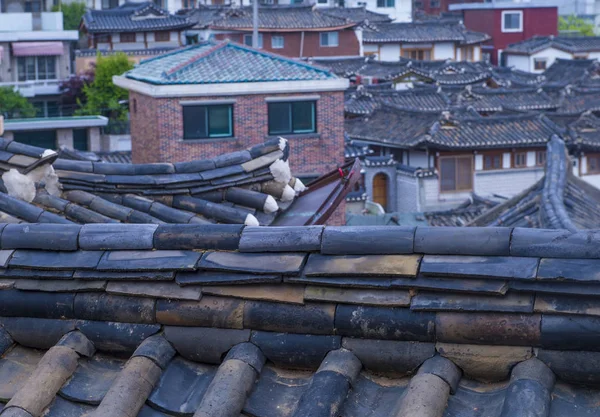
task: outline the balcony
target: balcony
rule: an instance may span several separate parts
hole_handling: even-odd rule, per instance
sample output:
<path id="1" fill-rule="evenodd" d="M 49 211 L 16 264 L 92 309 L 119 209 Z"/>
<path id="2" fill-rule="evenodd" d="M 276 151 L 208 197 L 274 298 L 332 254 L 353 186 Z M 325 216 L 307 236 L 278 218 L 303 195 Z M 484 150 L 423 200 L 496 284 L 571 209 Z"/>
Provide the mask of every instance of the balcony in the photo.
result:
<path id="1" fill-rule="evenodd" d="M 39 13 L 0 13 L 0 32 L 20 32 L 43 31 L 63 31 L 63 16 L 62 12 L 43 12 Z"/>
<path id="2" fill-rule="evenodd" d="M 37 80 L 33 81 L 11 82 L 0 82 L 0 87 L 11 86 L 16 88 L 23 96 L 28 98 L 36 96 L 45 95 L 56 95 L 60 93 L 59 88 L 60 80 Z"/>

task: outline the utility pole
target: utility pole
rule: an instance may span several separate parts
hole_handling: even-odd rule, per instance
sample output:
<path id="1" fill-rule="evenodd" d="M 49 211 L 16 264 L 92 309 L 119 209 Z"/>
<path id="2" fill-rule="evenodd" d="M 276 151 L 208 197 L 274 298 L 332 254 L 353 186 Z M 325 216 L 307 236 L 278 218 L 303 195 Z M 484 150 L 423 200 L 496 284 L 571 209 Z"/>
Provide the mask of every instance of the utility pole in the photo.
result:
<path id="1" fill-rule="evenodd" d="M 257 49 L 259 48 L 259 43 L 258 22 L 258 4 L 259 0 L 252 0 L 253 2 L 253 29 L 252 42 L 252 46 Z"/>

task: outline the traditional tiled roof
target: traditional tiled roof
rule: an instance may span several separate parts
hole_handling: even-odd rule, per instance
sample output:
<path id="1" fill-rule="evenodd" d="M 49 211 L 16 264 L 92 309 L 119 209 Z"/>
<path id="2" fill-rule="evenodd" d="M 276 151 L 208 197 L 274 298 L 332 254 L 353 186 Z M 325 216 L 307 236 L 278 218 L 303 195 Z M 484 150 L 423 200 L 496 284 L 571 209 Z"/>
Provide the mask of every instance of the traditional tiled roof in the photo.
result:
<path id="1" fill-rule="evenodd" d="M 586 60 L 556 59 L 554 63 L 544 72 L 544 75 L 548 84 L 559 86 L 563 86 L 576 84 L 587 78 L 590 74 L 598 72 L 599 65 L 596 60 Z"/>
<path id="2" fill-rule="evenodd" d="M 0 385 L 2 417 L 80 416 L 127 417 L 199 416 L 204 417 L 316 417 L 327 416 L 366 417 L 516 416 L 548 414 L 553 417 L 571 417 L 597 414 L 600 376 L 597 265 L 600 258 L 598 233 L 502 228 L 357 227 L 243 228 L 239 226 L 57 225 L 0 225 L 2 288 L 0 294 Z"/>
<path id="3" fill-rule="evenodd" d="M 498 201 L 480 197 L 474 193 L 470 198 L 456 208 L 441 211 L 425 212 L 424 216 L 430 226 L 441 227 L 451 226 L 456 227 L 461 227 L 465 226 L 481 215 L 497 205 L 498 205 Z"/>
<path id="4" fill-rule="evenodd" d="M 159 85 L 180 84 L 206 84 L 248 82 L 285 81 L 304 81 L 333 79 L 338 77 L 326 70 L 309 65 L 305 63 L 230 42 L 226 40 L 221 42 L 211 41 L 206 41 L 153 58 L 143 61 L 133 69 L 123 75 L 128 78 Z"/>
<path id="5" fill-rule="evenodd" d="M 185 17 L 170 15 L 166 10 L 158 8 L 151 2 L 146 2 L 142 3 L 127 3 L 114 9 L 104 10 L 88 10 L 84 15 L 82 19 L 82 24 L 87 32 L 92 33 L 131 32 L 154 31 L 182 29 L 192 27 L 193 23 Z"/>
<path id="6" fill-rule="evenodd" d="M 568 130 L 570 139 L 569 144 L 570 148 L 575 148 L 586 151 L 593 150 L 595 151 L 600 150 L 600 119 L 590 111 L 584 113 L 579 117 L 568 124 Z"/>
<path id="7" fill-rule="evenodd" d="M 483 33 L 468 31 L 462 23 L 454 22 L 422 21 L 424 22 L 400 23 L 378 23 L 374 29 L 363 31 L 363 43 L 399 43 L 441 42 L 446 41 L 458 42 L 462 44 L 472 44 L 481 43 L 490 39 L 489 35 Z"/>
<path id="8" fill-rule="evenodd" d="M 401 107 L 413 110 L 432 111 L 436 111 L 440 112 L 448 109 L 451 103 L 449 98 L 442 92 L 436 89 L 398 90 L 371 90 L 360 86 L 354 91 L 349 94 L 345 102 L 345 112 L 351 114 L 370 114 L 383 103 L 391 103 Z"/>
<path id="9" fill-rule="evenodd" d="M 589 36 L 581 37 L 535 36 L 517 43 L 510 44 L 503 52 L 514 54 L 523 54 L 530 55 L 549 48 L 557 49 L 573 53 L 600 51 L 600 37 Z"/>
<path id="10" fill-rule="evenodd" d="M 407 148 L 420 143 L 429 132 L 433 125 L 440 119 L 440 112 L 428 112 L 413 110 L 401 109 L 396 106 L 385 104 L 379 107 L 370 114 L 363 117 L 352 118 L 345 121 L 345 131 L 352 140 L 360 140 L 380 144 L 387 144 L 396 147 L 403 147 Z"/>
<path id="11" fill-rule="evenodd" d="M 545 177 L 532 186 L 513 198 L 485 213 L 471 222 L 471 226 L 493 226 L 565 229 L 574 232 L 580 229 L 598 229 L 600 225 L 600 190 L 599 190 L 573 175 L 570 161 L 566 154 L 565 143 L 555 135 L 548 145 L 546 171 Z"/>
<path id="12" fill-rule="evenodd" d="M 372 61 L 372 57 L 352 57 L 348 58 L 312 58 L 310 62 L 322 67 L 326 68 L 337 75 L 343 77 L 351 77 L 359 74 L 361 69 L 366 66 L 367 63 Z"/>
<path id="13" fill-rule="evenodd" d="M 245 150 L 222 155 L 211 159 L 177 163 L 141 164 L 94 162 L 87 160 L 57 159 L 58 153 L 0 139 L 2 154 L 2 169 L 7 172 L 3 174 L 0 189 L 0 219 L 4 222 L 83 224 L 91 223 L 208 224 L 214 223 L 241 224 L 290 224 L 323 223 L 358 179 L 357 167 L 351 162 L 314 183 L 308 190 L 297 196 L 305 187 L 299 180 L 292 177 L 288 165 L 289 147 L 284 139 L 272 140 Z"/>
<path id="14" fill-rule="evenodd" d="M 506 110 L 532 111 L 556 109 L 558 105 L 552 98 L 541 89 L 532 88 L 524 89 L 497 89 L 467 88 L 463 93 L 458 96 L 458 104 L 472 107 L 476 110 L 482 112 L 496 112 Z"/>
<path id="15" fill-rule="evenodd" d="M 493 67 L 492 72 L 493 78 L 500 86 L 509 88 L 514 87 L 520 88 L 525 87 L 536 87 L 541 85 L 545 80 L 545 76 L 518 70 L 508 67 Z"/>
<path id="16" fill-rule="evenodd" d="M 317 11 L 340 18 L 349 20 L 358 23 L 366 22 L 367 23 L 372 23 L 391 22 L 392 19 L 386 14 L 374 12 L 366 9 L 366 6 L 362 6 L 358 7 L 319 7 Z"/>
<path id="17" fill-rule="evenodd" d="M 558 101 L 559 106 L 558 110 L 563 113 L 582 113 L 586 111 L 600 111 L 600 88 L 585 89 L 574 87 L 569 87 L 562 91 L 561 95 Z"/>
<path id="18" fill-rule="evenodd" d="M 223 15 L 229 9 L 228 6 L 218 5 L 212 5 L 198 4 L 196 8 L 178 11 L 177 15 L 187 17 L 194 25 L 194 29 L 205 29 L 216 20 L 220 19 Z"/>
<path id="19" fill-rule="evenodd" d="M 545 145 L 554 134 L 561 134 L 562 130 L 543 115 L 537 114 L 527 114 L 523 115 L 498 115 L 483 117 L 464 116 L 443 118 L 432 128 L 430 134 L 422 139 L 423 144 L 432 145 L 436 147 L 450 149 L 459 149 L 498 148 Z"/>
<path id="20" fill-rule="evenodd" d="M 429 112 L 406 109 L 387 103 L 366 116 L 347 119 L 344 125 L 349 138 L 406 148 L 428 147 L 442 149 L 482 149 L 545 145 L 553 134 L 563 134 L 563 130 L 541 114 L 496 115 L 483 117 L 470 111 L 460 112 Z"/>
<path id="21" fill-rule="evenodd" d="M 325 29 L 330 30 L 334 28 L 343 28 L 356 26 L 357 22 L 348 17 L 338 17 L 336 13 L 332 12 L 323 12 L 318 8 L 313 8 L 313 6 L 301 4 L 302 5 L 261 5 L 259 12 L 259 30 L 263 29 L 271 31 L 275 30 L 286 31 L 297 31 L 303 29 Z M 213 21 L 209 26 L 214 29 L 224 29 L 251 30 L 253 26 L 252 7 L 239 7 L 226 9 L 222 14 L 220 18 Z"/>

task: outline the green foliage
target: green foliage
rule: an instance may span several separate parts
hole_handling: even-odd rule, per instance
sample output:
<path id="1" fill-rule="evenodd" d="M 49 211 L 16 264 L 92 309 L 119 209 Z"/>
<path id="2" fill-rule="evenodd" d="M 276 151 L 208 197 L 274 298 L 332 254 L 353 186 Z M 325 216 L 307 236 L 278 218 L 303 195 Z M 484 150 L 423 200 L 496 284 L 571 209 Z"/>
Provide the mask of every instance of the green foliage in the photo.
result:
<path id="1" fill-rule="evenodd" d="M 73 2 L 75 3 L 66 4 L 54 5 L 51 11 L 62 11 L 63 15 L 63 25 L 65 30 L 78 30 L 80 25 L 81 20 L 86 10 L 86 6 L 84 2 Z"/>
<path id="2" fill-rule="evenodd" d="M 25 118 L 34 117 L 36 114 L 36 109 L 29 101 L 18 92 L 14 91 L 12 87 L 0 87 L 0 114 L 5 116 L 8 118 Z"/>
<path id="3" fill-rule="evenodd" d="M 91 84 L 83 86 L 83 90 L 86 100 L 82 107 L 77 113 L 79 115 L 103 115 L 114 120 L 125 120 L 127 116 L 127 108 L 118 102 L 123 101 L 128 99 L 128 91 L 113 84 L 112 77 L 116 75 L 120 75 L 133 68 L 133 63 L 129 61 L 126 55 L 122 53 L 104 57 L 98 54 L 96 63 L 94 80 Z"/>
<path id="4" fill-rule="evenodd" d="M 559 26 L 558 28 L 560 32 L 567 31 L 575 31 L 579 33 L 584 36 L 594 36 L 594 26 L 591 24 L 586 22 L 584 19 L 576 17 L 575 14 L 567 17 L 559 16 Z"/>

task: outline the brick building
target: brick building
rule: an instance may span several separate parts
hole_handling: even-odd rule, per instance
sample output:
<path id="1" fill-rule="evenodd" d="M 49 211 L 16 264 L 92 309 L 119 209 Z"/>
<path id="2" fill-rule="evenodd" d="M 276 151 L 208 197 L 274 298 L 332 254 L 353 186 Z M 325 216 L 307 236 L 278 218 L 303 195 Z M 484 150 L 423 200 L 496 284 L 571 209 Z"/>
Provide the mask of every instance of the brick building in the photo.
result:
<path id="1" fill-rule="evenodd" d="M 349 8 L 327 7 L 316 8 L 310 5 L 301 4 L 299 5 L 260 5 L 258 26 L 260 49 L 291 57 L 311 57 L 358 56 L 362 55 L 362 23 L 367 22 L 371 23 L 390 22 L 388 15 L 371 12 L 362 7 Z M 250 46 L 252 45 L 252 7 L 201 6 L 184 14 L 195 24 L 192 30 L 187 31 L 188 37 L 195 37 L 199 41 L 212 39 L 221 40 L 227 39 Z"/>
<path id="2" fill-rule="evenodd" d="M 302 180 L 310 179 L 336 168 L 344 162 L 344 134 L 343 93 L 349 82 L 325 70 L 279 56 L 226 41 L 220 42 L 208 41 L 143 62 L 125 75 L 114 78 L 114 83 L 130 91 L 130 111 L 133 161 L 137 163 L 158 162 L 178 162 L 209 158 L 225 153 L 245 149 L 270 137 L 285 137 L 293 142 L 291 167 Z"/>
<path id="3" fill-rule="evenodd" d="M 509 45 L 537 36 L 558 36 L 558 7 L 547 3 L 531 1 L 533 2 L 517 2 L 467 3 L 449 5 L 450 11 L 462 13 L 464 24 L 469 30 L 487 33 L 491 37 L 483 46 L 484 55 L 488 57 L 491 63 L 495 65 L 503 65 L 502 53 Z"/>

